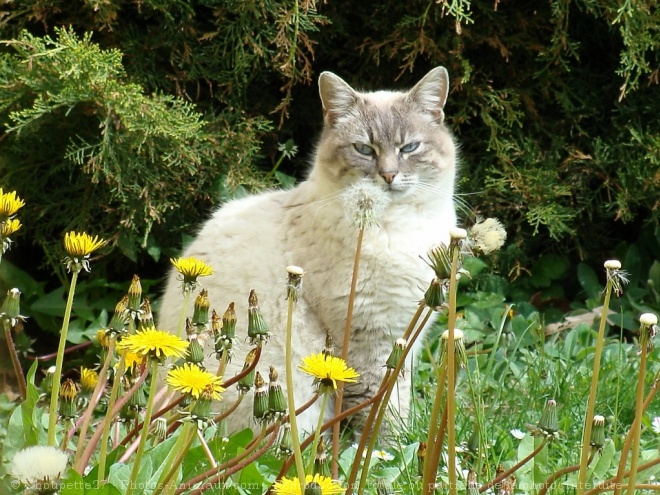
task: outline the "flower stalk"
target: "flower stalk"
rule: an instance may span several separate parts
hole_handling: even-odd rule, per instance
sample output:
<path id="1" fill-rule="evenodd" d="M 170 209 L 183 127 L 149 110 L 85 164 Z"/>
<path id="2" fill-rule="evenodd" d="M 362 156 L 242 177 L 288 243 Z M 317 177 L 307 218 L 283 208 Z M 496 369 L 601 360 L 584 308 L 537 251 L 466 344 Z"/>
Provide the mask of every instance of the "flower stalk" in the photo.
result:
<path id="1" fill-rule="evenodd" d="M 594 357 L 592 373 L 592 377 L 584 423 L 578 480 L 577 495 L 581 495 L 585 492 L 588 465 L 590 453 L 590 442 L 598 383 L 601 357 L 607 320 L 607 314 L 610 302 L 612 292 L 615 287 L 616 279 L 611 273 L 619 270 L 621 266 L 617 260 L 607 260 L 604 265 L 608 274 L 605 291 L 605 295 L 594 353 Z"/>
<path id="2" fill-rule="evenodd" d="M 148 365 L 150 369 L 151 380 L 143 425 L 140 437 L 140 441 L 129 480 L 126 495 L 132 495 L 136 485 L 135 481 L 139 472 L 145 448 L 151 422 L 153 412 L 154 400 L 157 389 L 158 381 L 156 377 L 159 361 L 153 358 L 149 358 Z"/>
<path id="3" fill-rule="evenodd" d="M 56 434 L 57 414 L 59 403 L 59 394 L 65 348 L 75 292 L 79 271 L 73 272 L 65 309 L 64 318 L 60 333 L 60 337 L 57 354 L 52 386 L 49 409 L 48 438 L 48 446 L 56 446 Z"/>
<path id="4" fill-rule="evenodd" d="M 300 267 L 290 266 L 287 269 L 289 282 L 287 292 L 287 314 L 286 329 L 285 358 L 287 393 L 287 403 L 288 411 L 296 412 L 293 380 L 292 353 L 292 329 L 293 313 L 302 281 L 303 270 Z M 297 474 L 300 481 L 300 485 L 301 493 L 304 493 L 305 485 L 305 468 L 301 450 L 297 423 L 296 414 L 290 414 L 289 420 L 291 427 L 293 450 Z"/>
<path id="5" fill-rule="evenodd" d="M 633 495 L 635 492 L 635 483 L 638 470 L 638 464 L 640 448 L 641 426 L 642 418 L 644 411 L 643 403 L 644 401 L 644 385 L 646 372 L 648 353 L 652 346 L 652 339 L 657 321 L 657 317 L 649 312 L 640 316 L 640 334 L 639 338 L 640 350 L 640 362 L 636 394 L 635 411 L 635 416 L 632 428 L 632 448 L 630 466 L 630 472 L 628 482 L 627 495 Z"/>

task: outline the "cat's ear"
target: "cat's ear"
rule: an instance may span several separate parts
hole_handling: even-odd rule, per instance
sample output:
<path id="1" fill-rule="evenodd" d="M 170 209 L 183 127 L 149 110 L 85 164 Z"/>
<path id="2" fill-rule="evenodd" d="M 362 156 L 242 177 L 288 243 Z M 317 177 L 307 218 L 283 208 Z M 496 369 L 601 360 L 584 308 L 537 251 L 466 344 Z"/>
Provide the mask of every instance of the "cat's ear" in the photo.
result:
<path id="1" fill-rule="evenodd" d="M 327 71 L 322 73 L 319 78 L 319 90 L 322 103 L 324 117 L 328 122 L 332 124 L 336 118 L 349 113 L 358 101 L 359 97 L 349 84 L 333 73 Z"/>
<path id="2" fill-rule="evenodd" d="M 445 120 L 443 110 L 448 96 L 449 86 L 449 79 L 447 70 L 443 67 L 436 67 L 420 80 L 408 94 L 408 98 L 441 121 Z"/>

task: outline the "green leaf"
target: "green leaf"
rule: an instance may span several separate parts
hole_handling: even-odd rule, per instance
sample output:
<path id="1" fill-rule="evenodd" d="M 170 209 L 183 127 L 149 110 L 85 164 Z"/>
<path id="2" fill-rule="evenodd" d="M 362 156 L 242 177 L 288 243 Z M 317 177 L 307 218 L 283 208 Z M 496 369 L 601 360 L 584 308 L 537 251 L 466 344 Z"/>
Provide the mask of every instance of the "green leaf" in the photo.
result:
<path id="1" fill-rule="evenodd" d="M 587 294 L 588 298 L 598 300 L 603 288 L 600 283 L 597 275 L 591 266 L 585 263 L 580 263 L 577 268 L 577 274 L 578 280 L 582 288 Z"/>

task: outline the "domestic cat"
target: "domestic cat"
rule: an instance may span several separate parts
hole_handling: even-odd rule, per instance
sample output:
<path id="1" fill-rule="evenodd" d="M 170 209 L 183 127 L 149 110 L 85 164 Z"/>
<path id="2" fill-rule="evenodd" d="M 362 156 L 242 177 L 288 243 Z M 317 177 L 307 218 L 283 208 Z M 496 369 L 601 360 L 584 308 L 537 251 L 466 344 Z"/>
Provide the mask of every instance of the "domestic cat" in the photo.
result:
<path id="1" fill-rule="evenodd" d="M 264 346 L 258 369 L 265 378 L 271 365 L 277 369 L 284 387 L 287 265 L 296 265 L 304 269 L 302 292 L 293 317 L 293 359 L 296 405 L 303 405 L 313 394 L 312 378 L 296 369 L 303 357 L 323 351 L 328 333 L 338 348 L 342 344 L 358 233 L 354 218 L 363 198 L 372 206 L 375 225 L 365 228 L 347 363 L 360 374 L 358 382 L 345 387 L 344 408 L 350 407 L 373 395 L 379 387 L 394 340 L 401 337 L 434 275 L 424 258 L 432 247 L 449 241 L 448 231 L 455 226 L 454 187 L 457 168 L 455 143 L 444 123 L 444 108 L 450 83 L 446 69 L 437 66 L 408 91 L 358 92 L 333 73 L 321 73 L 318 85 L 325 121 L 308 179 L 292 189 L 268 192 L 229 202 L 213 214 L 183 255 L 203 260 L 214 268 L 215 274 L 198 280 L 208 291 L 212 306 L 221 315 L 230 302 L 235 302 L 238 317 L 237 334 L 242 345 L 226 371 L 225 379 L 241 371 L 249 345 L 245 341 L 249 290 L 256 289 L 259 304 L 271 332 L 270 341 Z M 174 331 L 179 321 L 183 298 L 178 273 L 171 272 L 161 306 L 159 328 Z M 410 397 L 410 373 L 403 374 L 390 402 L 405 418 Z M 253 426 L 251 396 L 228 418 L 229 431 Z M 298 418 L 299 430 L 310 432 L 315 428 L 320 406 L 318 402 Z M 211 338 L 207 343 L 208 370 L 217 370 Z M 224 404 L 234 403 L 234 387 L 225 393 Z M 329 403 L 325 418 L 333 416 L 333 405 Z"/>

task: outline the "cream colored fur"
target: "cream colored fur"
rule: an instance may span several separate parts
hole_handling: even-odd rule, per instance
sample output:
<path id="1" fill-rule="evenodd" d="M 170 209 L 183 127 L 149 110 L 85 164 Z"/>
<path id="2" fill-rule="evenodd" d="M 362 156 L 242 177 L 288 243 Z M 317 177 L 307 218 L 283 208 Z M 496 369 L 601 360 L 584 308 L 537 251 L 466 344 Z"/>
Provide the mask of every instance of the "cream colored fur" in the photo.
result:
<path id="1" fill-rule="evenodd" d="M 304 356 L 322 351 L 328 332 L 339 349 L 343 336 L 357 236 L 350 205 L 346 206 L 346 191 L 362 182 L 377 190 L 376 201 L 382 208 L 376 219 L 379 225 L 365 231 L 354 310 L 348 364 L 362 374 L 358 383 L 347 388 L 345 403 L 350 407 L 377 391 L 393 341 L 401 336 L 434 274 L 422 259 L 431 247 L 448 240 L 448 232 L 456 223 L 453 199 L 456 165 L 455 145 L 443 122 L 443 110 L 448 90 L 448 77 L 444 68 L 433 69 L 409 92 L 358 93 L 333 73 L 322 73 L 319 83 L 324 113 L 324 129 L 308 179 L 291 190 L 269 192 L 228 203 L 215 212 L 183 255 L 203 259 L 216 270 L 213 276 L 200 279 L 218 313 L 222 314 L 230 302 L 236 302 L 240 348 L 224 376 L 233 376 L 241 370 L 249 346 L 245 340 L 247 324 L 247 300 L 250 289 L 255 289 L 273 336 L 264 348 L 258 369 L 267 378 L 269 365 L 277 367 L 284 385 L 287 265 L 298 265 L 305 270 L 302 295 L 296 307 L 293 329 L 293 363 L 295 368 Z M 175 330 L 183 299 L 177 274 L 172 272 L 161 304 L 159 328 Z M 254 425 L 251 421 L 252 393 L 229 419 L 230 431 Z M 304 404 L 313 394 L 312 379 L 297 371 L 294 376 L 296 404 Z M 391 403 L 405 416 L 410 398 L 410 373 L 405 374 Z M 299 417 L 299 428 L 312 432 L 319 414 L 318 404 Z M 209 338 L 207 366 L 212 370 L 218 368 Z M 375 151 L 370 157 L 359 152 L 355 144 L 365 144 Z M 236 399 L 233 389 L 226 392 L 223 403 L 228 405 Z M 412 152 L 405 145 L 419 143 Z M 325 417 L 332 417 L 331 404 Z"/>

